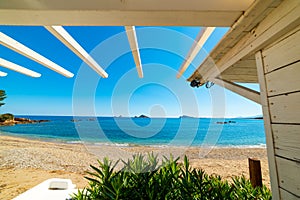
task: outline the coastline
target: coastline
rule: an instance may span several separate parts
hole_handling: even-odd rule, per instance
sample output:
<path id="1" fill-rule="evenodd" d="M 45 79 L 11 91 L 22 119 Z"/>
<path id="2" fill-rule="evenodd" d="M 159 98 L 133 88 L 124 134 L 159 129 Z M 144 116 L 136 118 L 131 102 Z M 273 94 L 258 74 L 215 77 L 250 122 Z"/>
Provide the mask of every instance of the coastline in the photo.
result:
<path id="1" fill-rule="evenodd" d="M 164 156 L 168 156 L 172 153 L 176 157 L 187 155 L 190 160 L 191 166 L 204 169 L 209 174 L 218 174 L 223 178 L 229 180 L 234 176 L 239 176 L 243 175 L 249 178 L 248 165 L 248 157 L 260 158 L 261 162 L 263 181 L 270 188 L 266 148 L 253 148 L 223 147 L 219 148 L 177 147 L 145 146 L 129 146 L 89 145 L 77 143 L 64 143 L 57 141 L 44 141 L 18 137 L 4 135 L 0 135 L 0 178 L 0 199 L 10 199 L 27 190 L 47 179 L 55 177 L 66 178 L 70 178 L 77 186 L 77 188 L 82 188 L 87 185 L 87 181 L 83 178 L 86 171 L 90 169 L 89 164 L 97 165 L 97 159 L 102 160 L 105 156 L 114 161 L 121 158 L 126 160 L 136 153 L 141 153 L 146 154 L 152 152 L 160 157 Z"/>

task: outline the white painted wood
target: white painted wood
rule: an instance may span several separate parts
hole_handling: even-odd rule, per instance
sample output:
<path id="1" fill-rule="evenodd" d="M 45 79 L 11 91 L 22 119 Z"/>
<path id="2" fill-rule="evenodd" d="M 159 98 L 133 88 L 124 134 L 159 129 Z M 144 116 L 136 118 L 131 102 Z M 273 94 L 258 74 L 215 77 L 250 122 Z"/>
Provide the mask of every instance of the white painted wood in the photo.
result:
<path id="1" fill-rule="evenodd" d="M 275 9 L 262 21 L 259 24 L 256 29 L 246 34 L 234 47 L 230 48 L 226 53 L 220 60 L 216 61 L 217 68 L 209 68 L 205 69 L 206 61 L 197 69 L 202 76 L 203 82 L 205 82 L 205 79 L 214 78 L 227 69 L 242 59 L 252 55 L 257 51 L 267 46 L 275 41 L 283 35 L 284 35 L 300 25 L 300 1 L 296 0 L 287 0 L 289 1 L 284 1 Z M 278 19 L 278 15 L 283 17 Z M 203 72 L 201 68 L 205 68 Z M 211 55 L 214 53 L 212 51 Z M 243 26 L 247 26 L 246 24 Z"/>
<path id="2" fill-rule="evenodd" d="M 293 93 L 277 96 L 271 97 L 269 98 L 270 110 L 271 117 L 272 123 L 296 123 L 300 124 L 300 92 L 296 92 L 298 93 Z"/>
<path id="3" fill-rule="evenodd" d="M 180 78 L 192 62 L 204 45 L 208 39 L 215 29 L 215 27 L 209 27 L 201 29 L 194 42 L 194 43 L 185 59 L 181 66 L 179 71 L 177 75 L 177 78 Z"/>
<path id="4" fill-rule="evenodd" d="M 132 53 L 136 67 L 138 74 L 139 77 L 142 78 L 143 78 L 143 73 L 141 61 L 139 50 L 137 38 L 135 28 L 134 26 L 125 26 L 125 28 L 127 36 Z"/>
<path id="5" fill-rule="evenodd" d="M 97 10 L 85 11 L 77 10 L 79 11 L 65 11 L 59 10 L 51 11 L 29 10 L 10 10 L 0 9 L 0 24 L 5 25 L 19 25 L 42 26 L 50 26 L 54 25 L 67 26 L 138 26 L 205 26 L 226 27 L 231 26 L 234 22 L 242 13 L 237 11 L 228 12 L 224 11 L 180 11 L 115 11 L 117 10 L 101 11 Z"/>
<path id="6" fill-rule="evenodd" d="M 11 0 L 9 1 L 0 1 L 0 7 L 3 9 L 35 10 L 107 10 L 105 11 L 114 10 L 126 10 L 139 11 L 144 10 L 153 11 L 162 10 L 160 11 L 169 10 L 188 10 L 211 11 L 219 10 L 228 11 L 242 11 L 247 9 L 255 0 L 244 0 L 240 2 L 229 0 L 212 0 L 208 1 L 204 0 L 187 0 L 183 2 L 182 0 L 150 0 L 152 1 L 144 0 L 128 0 L 124 1 L 116 0 L 110 0 L 109 2 L 105 0 L 65 0 L 63 4 L 60 0 L 45 0 L 33 1 L 29 2 L 27 1 Z"/>
<path id="7" fill-rule="evenodd" d="M 298 62 L 280 69 L 267 74 L 266 75 L 266 79 L 268 86 L 268 96 L 272 96 L 287 93 L 298 91 L 300 91 L 300 62 Z M 300 56 L 300 51 L 298 52 L 299 56 Z"/>
<path id="8" fill-rule="evenodd" d="M 274 134 L 275 154 L 277 155 L 291 159 L 300 162 L 300 144 L 299 146 L 300 138 L 300 125 L 296 125 L 278 124 L 272 124 L 273 134 Z"/>
<path id="9" fill-rule="evenodd" d="M 297 31 L 297 32 L 293 34 L 289 37 L 284 40 L 277 43 L 275 45 L 268 49 L 263 51 L 264 60 L 266 69 L 266 73 L 274 70 L 278 68 L 289 64 L 300 60 L 300 44 L 299 46 L 300 38 L 300 30 Z"/>
<path id="10" fill-rule="evenodd" d="M 147 26 L 152 25 L 161 26 L 166 25 L 189 26 L 231 26 L 240 15 L 252 4 L 254 0 L 244 0 L 239 2 L 231 0 L 188 0 L 184 1 L 180 0 L 125 0 L 127 1 L 119 0 L 65 0 L 63 4 L 60 0 L 19 1 L 17 0 L 12 0 L 8 1 L 0 1 L 0 24 L 21 25 L 112 25 L 123 26 L 142 25 Z"/>
<path id="11" fill-rule="evenodd" d="M 290 1 L 285 1 L 265 19 L 269 22 L 266 26 L 263 22 L 256 28 L 261 30 L 258 32 L 253 32 L 249 38 L 246 37 L 245 41 L 242 40 L 233 48 L 218 62 L 215 64 L 218 66 L 217 70 L 215 69 L 210 70 L 207 74 L 203 74 L 203 78 L 214 77 L 218 75 L 231 66 L 243 58 L 268 45 L 272 43 L 281 36 L 287 33 L 295 28 L 300 25 L 300 0 L 288 0 Z M 278 14 L 279 10 L 281 12 L 289 12 L 284 14 L 284 16 L 278 21 L 273 21 L 273 16 Z M 291 2 L 295 2 L 293 7 L 285 6 L 291 4 Z M 287 7 L 290 9 L 285 9 Z M 260 26 L 264 25 L 264 27 Z"/>
<path id="12" fill-rule="evenodd" d="M 266 141 L 268 160 L 271 186 L 273 199 L 280 199 L 279 189 L 278 178 L 278 174 L 276 162 L 275 158 L 274 141 L 272 128 L 271 124 L 271 120 L 269 106 L 267 94 L 266 82 L 265 77 L 263 62 L 262 54 L 260 50 L 255 54 L 257 70 L 259 80 L 260 88 L 260 93 L 262 109 L 263 113 L 265 132 L 266 137 Z"/>
<path id="13" fill-rule="evenodd" d="M 0 71 L 0 77 L 3 77 L 7 76 L 7 73 Z"/>
<path id="14" fill-rule="evenodd" d="M 48 68 L 69 78 L 74 76 L 74 74 L 63 68 L 45 57 L 36 52 L 17 41 L 1 32 L 0 33 L 0 44 L 1 44 L 35 61 Z"/>
<path id="15" fill-rule="evenodd" d="M 253 3 L 246 11 L 234 24 L 219 43 L 214 48 L 211 52 L 209 56 L 205 60 L 188 80 L 190 81 L 194 79 L 200 80 L 199 74 L 205 74 L 211 68 L 210 65 L 212 59 L 214 62 L 218 62 L 223 56 L 239 42 L 242 38 L 249 37 L 249 32 L 253 31 L 254 28 L 258 26 L 258 25 L 271 11 L 275 10 L 282 1 L 283 0 L 258 0 Z"/>
<path id="16" fill-rule="evenodd" d="M 259 104 L 261 103 L 260 94 L 259 92 L 255 91 L 245 87 L 239 85 L 225 80 L 217 79 L 218 78 L 212 80 L 212 81 L 220 86 L 232 91 L 242 96 L 255 102 Z"/>
<path id="17" fill-rule="evenodd" d="M 30 76 L 36 78 L 41 76 L 41 74 L 26 68 L 14 63 L 4 59 L 0 58 L 0 66 L 4 67 L 11 70 L 24 74 L 28 76 Z"/>
<path id="18" fill-rule="evenodd" d="M 283 189 L 280 189 L 281 199 L 284 200 L 299 200 L 300 197 L 298 195 L 298 197 L 293 194 L 288 192 Z"/>
<path id="19" fill-rule="evenodd" d="M 255 27 L 256 27 L 259 22 L 263 19 L 283 1 L 281 0 L 259 0 L 254 2 L 232 26 L 230 30 L 229 30 L 223 38 L 221 42 L 214 48 L 210 55 L 215 61 L 217 61 L 230 49 L 242 38 Z"/>
<path id="20" fill-rule="evenodd" d="M 218 76 L 222 79 L 229 80 L 232 82 L 247 83 L 257 83 L 258 81 L 258 77 L 256 76 L 252 76 L 248 75 L 246 76 L 242 74 L 238 75 L 226 75 Z"/>
<path id="21" fill-rule="evenodd" d="M 105 71 L 84 49 L 65 29 L 63 27 L 59 26 L 45 26 L 46 29 L 58 39 L 74 53 L 80 58 L 97 73 L 104 78 L 106 78 L 109 76 L 108 75 Z"/>
<path id="22" fill-rule="evenodd" d="M 291 193 L 297 195 L 295 196 L 300 196 L 300 163 L 298 162 L 293 161 L 289 160 L 279 157 L 276 156 L 276 160 L 278 168 L 279 174 L 278 172 L 279 180 L 279 184 L 281 188 L 283 188 Z"/>

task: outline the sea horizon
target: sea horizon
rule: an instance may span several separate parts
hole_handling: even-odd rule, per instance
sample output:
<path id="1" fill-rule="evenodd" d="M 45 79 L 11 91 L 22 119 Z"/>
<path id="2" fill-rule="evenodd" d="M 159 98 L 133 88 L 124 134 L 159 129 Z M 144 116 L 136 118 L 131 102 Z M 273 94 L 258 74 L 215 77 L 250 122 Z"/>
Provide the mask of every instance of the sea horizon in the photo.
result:
<path id="1" fill-rule="evenodd" d="M 196 147 L 201 147 L 240 148 L 265 148 L 265 140 L 263 120 L 259 119 L 245 118 L 191 118 L 187 117 L 177 118 L 145 118 L 123 117 L 94 117 L 82 116 L 78 117 L 70 116 L 39 116 L 31 115 L 31 119 L 39 119 L 51 120 L 48 122 L 29 124 L 20 124 L 13 126 L 4 126 L 0 127 L 0 134 L 47 141 L 67 143 L 71 144 L 80 143 L 87 145 L 104 145 L 124 147 L 141 146 L 163 147 L 168 146 L 185 147 L 189 146 Z M 16 117 L 28 117 L 29 115 L 16 115 Z"/>

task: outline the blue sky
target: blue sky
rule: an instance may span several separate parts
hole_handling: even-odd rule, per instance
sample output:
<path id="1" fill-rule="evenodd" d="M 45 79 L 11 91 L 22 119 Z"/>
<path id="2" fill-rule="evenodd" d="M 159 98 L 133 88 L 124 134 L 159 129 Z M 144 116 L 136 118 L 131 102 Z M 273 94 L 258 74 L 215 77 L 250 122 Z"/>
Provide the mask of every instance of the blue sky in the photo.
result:
<path id="1" fill-rule="evenodd" d="M 199 27 L 136 27 L 141 59 L 144 71 L 144 78 L 139 80 L 128 42 L 123 27 L 64 27 L 100 65 L 106 70 L 109 75 L 107 79 L 101 78 L 66 47 L 43 27 L 0 26 L 0 31 L 15 39 L 75 74 L 74 78 L 67 78 L 5 47 L 0 45 L 0 53 L 1 57 L 42 74 L 41 78 L 32 78 L 4 68 L 0 67 L 0 71 L 7 72 L 8 76 L 0 78 L 0 88 L 5 90 L 8 97 L 5 101 L 6 105 L 0 108 L 0 113 L 8 112 L 21 115 L 64 115 L 131 116 L 143 114 L 150 115 L 154 117 L 176 117 L 182 115 L 187 115 L 205 117 L 233 117 L 261 115 L 261 107 L 253 102 L 215 85 L 210 90 L 203 87 L 197 89 L 191 88 L 186 80 L 217 43 L 226 32 L 228 28 L 217 28 L 208 40 L 205 45 L 191 65 L 180 79 L 176 79 L 176 74 L 200 29 Z M 258 90 L 258 84 L 246 84 L 247 87 Z"/>

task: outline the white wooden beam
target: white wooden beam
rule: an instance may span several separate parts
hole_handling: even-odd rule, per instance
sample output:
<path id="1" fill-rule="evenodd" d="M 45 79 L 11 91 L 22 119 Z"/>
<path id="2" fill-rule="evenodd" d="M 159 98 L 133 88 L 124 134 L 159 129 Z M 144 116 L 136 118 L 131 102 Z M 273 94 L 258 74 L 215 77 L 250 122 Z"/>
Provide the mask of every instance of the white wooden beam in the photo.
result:
<path id="1" fill-rule="evenodd" d="M 212 78 L 217 76 L 230 67 L 242 59 L 251 54 L 253 54 L 257 51 L 270 44 L 283 35 L 287 33 L 291 30 L 300 25 L 300 0 L 291 0 L 289 1 L 285 1 L 275 10 L 269 15 L 256 27 L 255 31 L 250 32 L 243 38 L 230 50 L 216 64 L 217 67 L 211 69 L 206 73 L 202 75 L 203 79 Z"/>
<path id="2" fill-rule="evenodd" d="M 199 33 L 196 38 L 193 45 L 183 63 L 180 68 L 180 69 L 177 75 L 177 78 L 180 78 L 197 55 L 202 48 L 205 43 L 215 29 L 215 27 L 206 27 L 208 28 L 203 28 Z"/>
<path id="3" fill-rule="evenodd" d="M 212 80 L 212 81 L 220 86 L 232 91 L 233 92 L 238 94 L 259 104 L 261 104 L 261 100 L 260 93 L 256 91 L 231 82 L 217 78 L 216 78 Z"/>
<path id="4" fill-rule="evenodd" d="M 254 0 L 232 1 L 234 0 L 184 0 L 128 0 L 125 1 L 121 0 L 65 0 L 63 4 L 60 0 L 48 0 L 30 1 L 10 0 L 8 1 L 0 1 L 0 24 L 11 25 L 40 25 L 44 26 L 61 25 L 90 25 L 130 26 L 134 25 L 147 26 L 153 25 L 160 26 L 176 26 L 231 26 L 238 17 L 252 4 Z"/>
<path id="5" fill-rule="evenodd" d="M 79 57 L 96 72 L 104 78 L 106 78 L 109 76 L 108 75 L 100 66 L 83 48 L 65 29 L 61 26 L 45 26 L 45 28 L 59 40 L 66 46 L 74 53 Z"/>
<path id="6" fill-rule="evenodd" d="M 134 26 L 125 26 L 125 28 L 128 39 L 132 53 L 137 70 L 139 78 L 143 78 L 143 73 L 141 61 L 139 50 L 137 38 L 135 28 Z"/>
<path id="7" fill-rule="evenodd" d="M 261 98 L 261 102 L 263 114 L 265 130 L 266 140 L 269 169 L 269 170 L 272 193 L 272 198 L 275 199 L 282 199 L 280 198 L 279 189 L 279 182 L 277 165 L 276 163 L 275 156 L 274 137 L 271 122 L 271 117 L 269 104 L 269 100 L 267 94 L 267 89 L 266 78 L 264 69 L 264 65 L 262 53 L 263 52 L 259 51 L 255 54 L 256 59 L 256 63 L 258 76 L 260 87 Z"/>
<path id="8" fill-rule="evenodd" d="M 17 41 L 1 32 L 0 33 L 0 44 L 1 44 L 35 61 L 54 71 L 63 75 L 69 78 L 73 77 L 75 75 L 74 74 L 63 68 L 45 57 L 36 52 Z"/>
<path id="9" fill-rule="evenodd" d="M 24 74 L 28 76 L 30 76 L 36 78 L 41 76 L 41 74 L 31 70 L 23 67 L 19 65 L 14 63 L 1 58 L 0 59 L 0 66 L 2 66 L 8 69 Z"/>
<path id="10" fill-rule="evenodd" d="M 0 71 L 0 77 L 3 77 L 7 76 L 7 73 Z"/>

